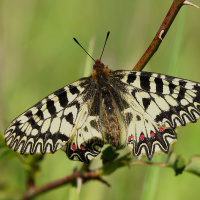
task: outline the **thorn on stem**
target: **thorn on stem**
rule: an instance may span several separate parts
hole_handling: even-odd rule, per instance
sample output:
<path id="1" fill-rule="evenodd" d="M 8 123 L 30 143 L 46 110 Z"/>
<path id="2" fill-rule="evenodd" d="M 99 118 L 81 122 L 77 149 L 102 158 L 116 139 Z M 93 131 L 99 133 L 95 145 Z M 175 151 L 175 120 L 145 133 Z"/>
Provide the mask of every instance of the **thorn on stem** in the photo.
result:
<path id="1" fill-rule="evenodd" d="M 158 38 L 161 40 L 163 40 L 162 36 L 164 32 L 164 30 L 160 31 Z"/>
<path id="2" fill-rule="evenodd" d="M 199 7 L 196 5 L 186 0 L 182 3 L 185 5 L 189 5 L 197 8 L 200 8 L 200 7 Z"/>
<path id="3" fill-rule="evenodd" d="M 81 177 L 77 177 L 77 194 L 79 195 L 81 190 L 82 184 L 82 178 Z"/>

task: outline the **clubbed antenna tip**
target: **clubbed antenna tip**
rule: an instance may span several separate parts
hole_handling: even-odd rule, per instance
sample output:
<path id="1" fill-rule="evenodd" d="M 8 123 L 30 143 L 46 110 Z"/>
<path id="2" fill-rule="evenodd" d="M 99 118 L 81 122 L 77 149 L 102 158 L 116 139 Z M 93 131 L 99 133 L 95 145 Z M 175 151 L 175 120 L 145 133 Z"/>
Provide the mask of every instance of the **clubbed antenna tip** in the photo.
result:
<path id="1" fill-rule="evenodd" d="M 106 38 L 102 52 L 99 60 L 101 61 L 102 56 L 104 51 L 105 46 L 107 42 L 108 36 L 109 38 L 110 31 L 108 31 L 107 34 Z"/>

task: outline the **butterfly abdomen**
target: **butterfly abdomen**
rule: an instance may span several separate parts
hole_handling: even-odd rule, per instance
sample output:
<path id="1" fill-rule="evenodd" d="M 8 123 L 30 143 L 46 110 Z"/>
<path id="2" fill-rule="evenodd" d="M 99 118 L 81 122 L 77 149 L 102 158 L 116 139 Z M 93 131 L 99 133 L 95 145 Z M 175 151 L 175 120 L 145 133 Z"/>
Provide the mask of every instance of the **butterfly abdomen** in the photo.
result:
<path id="1" fill-rule="evenodd" d="M 121 145 L 120 140 L 120 128 L 115 108 L 115 103 L 112 95 L 110 89 L 110 73 L 111 71 L 102 63 L 100 63 L 97 59 L 97 61 L 93 68 L 94 70 L 92 76 L 93 81 L 96 83 L 97 87 L 98 88 L 101 95 L 101 99 L 104 116 L 103 119 L 107 132 L 106 138 L 110 144 L 111 143 L 114 147 L 117 147 Z"/>
<path id="2" fill-rule="evenodd" d="M 113 99 L 110 93 L 110 91 L 104 90 L 103 92 L 102 90 L 103 109 L 105 116 L 105 121 L 108 137 L 109 143 L 110 143 L 115 147 L 121 146 L 120 145 L 120 129 L 118 119 L 115 108 L 115 104 Z"/>

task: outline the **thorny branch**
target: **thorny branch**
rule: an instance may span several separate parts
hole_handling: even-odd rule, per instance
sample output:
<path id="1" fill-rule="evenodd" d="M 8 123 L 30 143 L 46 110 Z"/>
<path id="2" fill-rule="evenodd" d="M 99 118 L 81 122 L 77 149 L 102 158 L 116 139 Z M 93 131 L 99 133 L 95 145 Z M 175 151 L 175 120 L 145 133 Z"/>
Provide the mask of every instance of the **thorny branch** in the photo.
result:
<path id="1" fill-rule="evenodd" d="M 185 0 L 174 0 L 164 20 L 154 38 L 149 46 L 143 55 L 133 69 L 133 70 L 137 71 L 141 71 L 146 65 L 151 58 L 158 49 L 161 43 L 169 29 L 173 22 L 176 16 L 183 5 L 190 5 L 199 8 L 199 7 Z"/>
<path id="2" fill-rule="evenodd" d="M 110 185 L 108 182 L 101 178 L 101 174 L 100 170 L 87 171 L 83 172 L 80 170 L 78 171 L 76 171 L 69 175 L 65 177 L 47 184 L 38 188 L 34 188 L 30 189 L 24 194 L 23 199 L 23 200 L 27 200 L 36 196 L 40 194 L 56 188 L 65 184 L 73 183 L 75 181 L 79 179 L 81 179 L 82 182 L 85 182 L 91 180 L 97 180 L 107 185 L 107 186 L 111 186 Z M 134 161 L 136 162 L 131 162 L 130 165 L 152 165 L 156 166 L 165 167 L 169 165 L 166 163 L 160 163 L 145 161 Z"/>
<path id="3" fill-rule="evenodd" d="M 106 181 L 102 179 L 100 175 L 98 170 L 96 171 L 87 171 L 83 173 L 80 171 L 76 171 L 71 174 L 70 175 L 60 179 L 47 184 L 38 188 L 34 188 L 30 189 L 24 194 L 23 199 L 23 200 L 27 200 L 31 198 L 36 196 L 37 195 L 58 187 L 68 183 L 71 183 L 79 179 L 79 177 L 82 181 L 83 182 L 90 180 L 98 180 L 103 183 L 107 185 L 107 186 L 111 186 Z"/>
<path id="4" fill-rule="evenodd" d="M 165 36 L 171 25 L 176 16 L 183 5 L 190 5 L 199 8 L 199 7 L 191 3 L 186 0 L 174 0 L 163 22 L 155 36 L 150 45 L 138 62 L 133 69 L 134 70 L 142 70 L 157 50 Z M 23 199 L 23 200 L 27 200 L 30 199 L 35 196 L 53 189 L 65 184 L 74 182 L 81 179 L 82 183 L 91 180 L 98 180 L 108 186 L 110 185 L 106 181 L 101 178 L 102 175 L 99 170 L 94 171 L 90 171 L 89 172 L 88 167 L 82 167 L 82 168 L 63 178 L 52 182 L 45 185 L 37 188 L 33 187 L 29 187 L 28 191 L 24 194 Z M 142 165 L 147 164 L 156 166 L 160 166 L 165 167 L 169 165 L 166 163 L 157 163 L 141 161 L 137 161 L 135 162 L 131 162 L 130 165 Z M 85 166 L 85 164 L 82 165 Z"/>

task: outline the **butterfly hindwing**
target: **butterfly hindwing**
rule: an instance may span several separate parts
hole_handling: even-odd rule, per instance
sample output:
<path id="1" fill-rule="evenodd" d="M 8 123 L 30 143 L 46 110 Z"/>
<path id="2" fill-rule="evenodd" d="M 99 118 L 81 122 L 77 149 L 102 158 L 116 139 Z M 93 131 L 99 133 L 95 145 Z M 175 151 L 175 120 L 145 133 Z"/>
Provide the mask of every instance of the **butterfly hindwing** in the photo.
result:
<path id="1" fill-rule="evenodd" d="M 176 134 L 174 129 L 179 126 L 183 126 L 191 122 L 195 122 L 200 116 L 200 87 L 199 83 L 164 75 L 146 72 L 126 71 L 115 71 L 113 74 L 113 90 L 118 89 L 114 87 L 119 84 L 123 86 L 123 90 L 119 90 L 123 99 L 125 95 L 124 99 L 129 106 L 129 108 L 123 110 L 121 113 L 124 117 L 124 122 L 127 129 L 127 145 L 132 148 L 135 155 L 146 154 L 150 158 L 152 158 L 153 154 L 160 151 L 167 153 L 170 145 L 176 140 Z"/>
<path id="2" fill-rule="evenodd" d="M 70 140 L 63 149 L 67 152 L 66 153 L 69 158 L 73 160 L 78 160 L 87 163 L 99 154 L 103 145 L 105 141 L 103 131 L 102 129 L 100 107 L 99 94 L 93 90 L 93 92 L 88 92 L 88 96 L 86 93 L 87 98 L 86 96 L 87 101 L 81 106 L 79 121 L 78 120 L 75 126 L 76 126 L 75 132 L 74 132 L 73 136 L 71 136 Z M 91 99 L 91 93 L 93 97 Z"/>
<path id="3" fill-rule="evenodd" d="M 64 150 L 69 158 L 73 160 L 78 160 L 87 163 L 99 154 L 104 143 L 102 132 L 100 129 L 99 122 L 99 117 L 92 116 L 88 116 L 85 120 L 81 127 L 78 127 L 77 130 L 76 134 L 74 134 L 74 135 L 64 148 Z"/>

